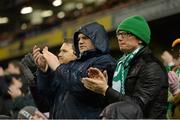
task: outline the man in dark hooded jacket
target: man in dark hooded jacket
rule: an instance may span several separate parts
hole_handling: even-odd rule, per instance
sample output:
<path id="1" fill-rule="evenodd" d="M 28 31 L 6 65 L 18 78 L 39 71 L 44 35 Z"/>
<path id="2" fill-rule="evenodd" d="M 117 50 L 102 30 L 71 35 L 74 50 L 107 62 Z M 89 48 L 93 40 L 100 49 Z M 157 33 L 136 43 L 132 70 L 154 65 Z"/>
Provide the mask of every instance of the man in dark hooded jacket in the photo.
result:
<path id="1" fill-rule="evenodd" d="M 75 118 L 87 119 L 90 118 L 97 118 L 102 110 L 107 104 L 103 96 L 99 94 L 91 92 L 91 91 L 85 88 L 81 82 L 81 78 L 88 76 L 87 72 L 88 68 L 93 67 L 98 68 L 103 71 L 106 71 L 109 77 L 109 86 L 111 82 L 112 77 L 116 64 L 115 60 L 108 54 L 109 50 L 108 45 L 108 37 L 106 32 L 103 26 L 95 22 L 84 25 L 78 31 L 74 33 L 74 43 L 75 49 L 78 59 L 71 62 L 67 64 L 62 64 L 58 66 L 54 66 L 54 62 L 53 59 L 48 59 L 47 54 L 48 52 L 45 48 L 43 51 L 43 55 L 48 63 L 51 69 L 56 70 L 53 74 L 54 80 L 48 81 L 45 86 L 44 80 L 51 76 L 50 74 L 46 74 L 38 73 L 38 83 L 40 89 L 49 91 L 46 85 L 51 85 L 52 90 L 51 91 L 51 99 L 50 118 L 62 118 L 60 119 Z"/>

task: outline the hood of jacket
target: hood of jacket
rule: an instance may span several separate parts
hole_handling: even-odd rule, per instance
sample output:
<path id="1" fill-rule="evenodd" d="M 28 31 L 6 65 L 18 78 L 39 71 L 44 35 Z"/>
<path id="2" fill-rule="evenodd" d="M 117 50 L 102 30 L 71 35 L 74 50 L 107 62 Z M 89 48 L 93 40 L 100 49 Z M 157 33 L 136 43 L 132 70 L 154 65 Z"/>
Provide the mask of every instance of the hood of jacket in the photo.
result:
<path id="1" fill-rule="evenodd" d="M 109 41 L 107 33 L 104 27 L 98 23 L 97 22 L 94 22 L 87 24 L 81 27 L 75 32 L 73 38 L 73 42 L 75 49 L 77 55 L 80 56 L 80 54 L 78 46 L 78 37 L 79 33 L 81 33 L 85 35 L 90 38 L 90 39 L 94 44 L 97 50 L 103 53 L 107 53 L 109 50 L 108 43 Z"/>

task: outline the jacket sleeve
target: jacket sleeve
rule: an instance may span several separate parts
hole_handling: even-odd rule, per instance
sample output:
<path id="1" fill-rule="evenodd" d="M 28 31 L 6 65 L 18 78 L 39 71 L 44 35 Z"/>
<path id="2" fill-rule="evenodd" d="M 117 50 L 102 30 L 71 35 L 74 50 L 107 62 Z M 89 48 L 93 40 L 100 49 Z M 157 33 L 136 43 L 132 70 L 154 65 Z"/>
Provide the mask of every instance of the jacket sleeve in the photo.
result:
<path id="1" fill-rule="evenodd" d="M 54 72 L 49 69 L 47 69 L 49 70 L 45 73 L 39 70 L 37 72 L 37 85 L 38 89 L 49 89 L 50 86 L 53 80 L 52 80 L 54 76 Z"/>
<path id="2" fill-rule="evenodd" d="M 52 70 L 51 72 L 50 68 L 47 72 L 48 73 L 44 73 L 38 70 L 37 73 L 36 84 L 32 86 L 30 86 L 31 93 L 35 102 L 36 105 L 40 111 L 45 112 L 49 111 L 50 103 L 53 98 L 53 95 L 50 88 L 51 88 L 51 85 L 53 80 L 54 74 Z"/>
<path id="3" fill-rule="evenodd" d="M 113 76 L 116 66 L 116 62 L 113 58 L 108 55 L 107 55 L 105 56 L 104 56 L 98 59 L 93 63 L 92 67 L 98 68 L 99 69 L 103 71 L 106 70 L 108 75 L 108 85 L 111 86 L 112 86 L 112 80 Z"/>
<path id="4" fill-rule="evenodd" d="M 111 88 L 108 88 L 106 92 L 106 98 L 110 103 L 120 101 L 128 100 L 133 101 L 140 105 L 143 110 L 147 105 L 150 102 L 154 99 L 155 99 L 156 95 L 160 92 L 161 88 L 165 85 L 164 83 L 166 75 L 165 74 L 161 68 L 157 63 L 149 63 L 145 65 L 143 65 L 138 74 L 137 81 L 134 85 L 134 90 L 132 94 L 130 95 L 122 95 L 120 94 L 116 91 Z M 129 85 L 125 86 L 128 87 L 128 86 Z"/>

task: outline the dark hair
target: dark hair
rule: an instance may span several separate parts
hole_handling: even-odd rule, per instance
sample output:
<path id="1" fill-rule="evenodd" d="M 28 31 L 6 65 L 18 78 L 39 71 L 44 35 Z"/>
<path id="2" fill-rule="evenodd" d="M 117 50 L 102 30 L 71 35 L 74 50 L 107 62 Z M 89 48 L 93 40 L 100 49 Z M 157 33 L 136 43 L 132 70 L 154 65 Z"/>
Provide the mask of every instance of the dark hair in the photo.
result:
<path id="1" fill-rule="evenodd" d="M 74 55 L 76 55 L 75 50 L 74 44 L 73 43 L 73 39 L 71 38 L 64 38 L 63 44 L 64 43 L 72 44 L 72 48 L 74 52 L 73 51 Z"/>
<path id="2" fill-rule="evenodd" d="M 1 96 L 5 98 L 10 98 L 10 96 L 8 92 L 9 89 L 8 88 L 12 82 L 12 76 L 10 75 L 6 75 L 4 76 L 0 76 L 0 96 Z"/>
<path id="3" fill-rule="evenodd" d="M 176 57 L 174 58 L 179 58 L 180 56 L 179 49 L 180 51 L 180 44 L 176 44 L 173 48 L 172 46 L 171 52 L 172 50 L 172 54 Z"/>
<path id="4" fill-rule="evenodd" d="M 73 44 L 73 39 L 71 38 L 64 38 L 63 43 L 69 43 Z"/>

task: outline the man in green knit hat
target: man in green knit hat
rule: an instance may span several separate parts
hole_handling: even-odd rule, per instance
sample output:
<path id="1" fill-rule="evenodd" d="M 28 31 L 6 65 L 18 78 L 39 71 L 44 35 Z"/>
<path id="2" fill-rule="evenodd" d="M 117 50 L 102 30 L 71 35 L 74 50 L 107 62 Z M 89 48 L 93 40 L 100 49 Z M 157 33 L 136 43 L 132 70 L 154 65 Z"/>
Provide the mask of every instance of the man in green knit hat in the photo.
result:
<path id="1" fill-rule="evenodd" d="M 88 77 L 82 79 L 82 82 L 86 88 L 94 92 L 104 95 L 106 100 L 110 103 L 103 111 L 100 116 L 107 119 L 129 119 L 127 118 L 135 119 L 139 118 L 142 119 L 146 118 L 151 119 L 156 119 L 160 118 L 164 119 L 166 116 L 167 101 L 168 91 L 168 79 L 166 71 L 162 63 L 158 59 L 154 57 L 151 51 L 148 46 L 150 42 L 151 31 L 145 19 L 141 16 L 132 16 L 127 18 L 118 25 L 116 32 L 120 50 L 125 54 L 118 60 L 118 62 L 114 74 L 112 82 L 112 87 L 107 84 L 108 77 L 105 70 L 104 72 L 96 68 L 90 68 L 88 71 Z"/>

